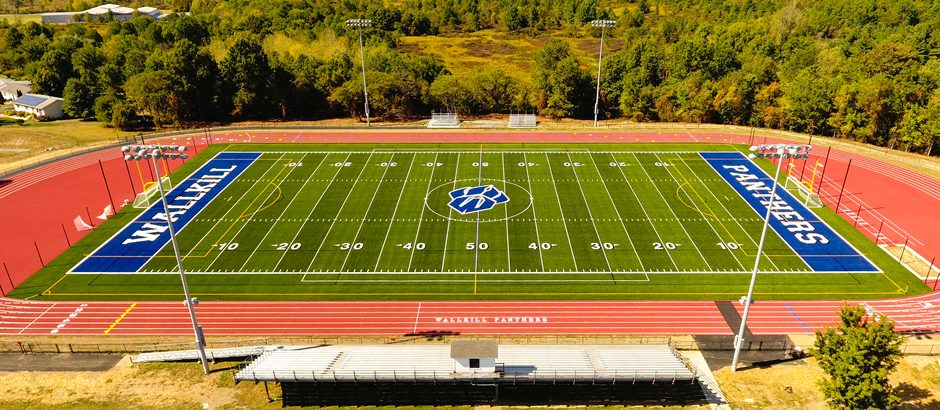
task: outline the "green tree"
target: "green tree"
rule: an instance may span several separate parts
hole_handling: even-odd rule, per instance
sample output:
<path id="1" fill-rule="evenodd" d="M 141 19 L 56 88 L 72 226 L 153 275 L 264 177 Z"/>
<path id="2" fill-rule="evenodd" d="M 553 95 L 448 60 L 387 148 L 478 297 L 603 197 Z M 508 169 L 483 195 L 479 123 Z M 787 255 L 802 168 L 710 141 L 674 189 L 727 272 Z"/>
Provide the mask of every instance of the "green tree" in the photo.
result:
<path id="1" fill-rule="evenodd" d="M 226 83 L 226 92 L 229 97 L 233 108 L 231 114 L 237 118 L 266 118 L 274 112 L 275 104 L 272 99 L 271 88 L 273 72 L 267 56 L 259 43 L 249 39 L 240 39 L 229 49 L 229 53 L 220 65 L 221 77 Z"/>
<path id="2" fill-rule="evenodd" d="M 89 81 L 88 77 L 83 76 L 69 79 L 65 87 L 62 97 L 64 99 L 63 110 L 70 116 L 78 118 L 89 118 L 95 115 L 94 107 L 95 101 L 98 96 L 98 84 L 93 81 Z"/>
<path id="3" fill-rule="evenodd" d="M 185 38 L 176 42 L 173 47 L 164 54 L 164 66 L 172 81 L 172 100 L 175 104 L 171 108 L 173 112 L 174 122 L 179 123 L 186 120 L 203 119 L 211 119 L 215 117 L 219 90 L 218 67 L 207 51 L 200 50 L 190 41 Z"/>
<path id="4" fill-rule="evenodd" d="M 137 121 L 137 113 L 135 109 L 131 104 L 123 103 L 119 103 L 113 107 L 113 111 L 111 125 L 122 130 L 128 130 L 132 129 Z"/>
<path id="5" fill-rule="evenodd" d="M 170 75 L 164 70 L 144 72 L 128 79 L 125 85 L 125 92 L 129 102 L 139 111 L 144 111 L 150 114 L 157 129 L 162 128 L 163 124 L 171 122 L 173 118 L 172 108 L 175 103 L 171 101 L 172 93 L 172 80 Z M 122 128 L 113 117 L 120 114 L 116 106 L 112 115 L 112 120 L 118 128 Z"/>
<path id="6" fill-rule="evenodd" d="M 70 56 L 63 50 L 56 48 L 52 48 L 43 55 L 31 80 L 34 88 L 34 92 L 55 96 L 61 96 L 65 87 L 67 81 L 74 75 Z"/>
<path id="7" fill-rule="evenodd" d="M 839 311 L 841 323 L 835 328 L 828 328 L 816 331 L 815 349 L 813 353 L 821 367 L 828 377 L 821 382 L 824 394 L 831 407 L 853 409 L 886 409 L 895 407 L 901 402 L 894 390 L 889 384 L 888 377 L 902 356 L 900 348 L 903 341 L 902 337 L 894 331 L 894 323 L 884 315 L 879 315 L 870 319 L 862 306 L 850 306 L 846 304 Z"/>

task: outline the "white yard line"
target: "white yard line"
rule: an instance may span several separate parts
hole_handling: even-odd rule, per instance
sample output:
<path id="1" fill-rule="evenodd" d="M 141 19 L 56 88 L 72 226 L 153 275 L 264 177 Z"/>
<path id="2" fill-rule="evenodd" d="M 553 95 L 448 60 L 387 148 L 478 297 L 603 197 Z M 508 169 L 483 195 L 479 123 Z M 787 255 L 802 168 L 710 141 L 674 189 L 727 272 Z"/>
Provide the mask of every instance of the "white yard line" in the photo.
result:
<path id="1" fill-rule="evenodd" d="M 511 264 L 511 260 L 509 226 L 509 222 L 508 205 L 504 205 L 505 215 L 506 240 L 507 254 L 507 270 L 512 271 Z M 504 193 L 508 191 L 505 168 L 506 168 L 505 158 L 505 154 L 500 153 L 501 164 L 502 168 L 502 177 L 504 188 Z"/>
<path id="2" fill-rule="evenodd" d="M 274 194 L 274 190 L 271 190 L 247 218 L 244 219 L 241 225 L 232 236 L 232 240 L 228 243 L 239 243 L 236 240 L 243 230 L 244 231 L 246 227 L 250 225 L 255 215 L 263 209 L 262 205 L 266 203 Z M 220 250 L 205 269 L 210 270 L 213 265 L 218 261 L 221 256 L 225 254 L 226 250 Z M 289 175 L 300 167 L 294 167 L 286 174 Z M 254 250 L 257 250 L 257 245 Z M 284 179 L 288 178 L 286 175 Z"/>
<path id="3" fill-rule="evenodd" d="M 574 265 L 575 271 L 579 270 L 577 266 L 577 262 L 573 248 L 573 246 L 570 235 L 563 209 L 561 203 L 560 197 L 558 193 L 557 186 L 554 182 L 555 179 L 548 154 L 545 154 L 546 164 L 548 168 L 550 173 L 550 177 L 555 194 L 562 220 L 571 253 L 572 259 Z"/>
<path id="4" fill-rule="evenodd" d="M 724 201 L 717 196 L 707 185 L 699 173 L 696 173 L 694 169 L 689 165 L 687 161 L 681 161 L 690 172 L 695 176 L 695 180 L 699 182 L 702 187 L 706 190 L 732 219 L 750 241 L 750 244 L 756 252 L 757 246 L 757 241 L 736 217 L 736 215 L 729 210 L 725 205 Z M 775 271 L 780 268 L 774 263 L 773 258 L 765 258 L 772 266 Z"/>
<path id="5" fill-rule="evenodd" d="M 612 268 L 610 264 L 606 250 L 603 245 L 604 241 L 600 234 L 593 216 L 591 209 L 576 171 L 576 167 L 574 166 L 574 162 L 569 152 L 567 156 L 572 165 L 571 168 L 583 199 L 587 210 L 599 244 L 606 263 L 607 264 L 608 272 L 612 272 Z"/>
<path id="6" fill-rule="evenodd" d="M 207 229 L 203 235 L 183 257 L 184 260 L 199 248 L 199 246 L 208 236 L 213 231 L 218 227 L 222 220 L 232 212 L 236 212 L 243 208 L 236 206 L 243 200 L 250 200 L 250 196 L 244 195 L 233 204 L 211 228 Z M 246 194 L 252 190 L 257 184 L 261 182 L 268 173 L 275 168 L 275 165 L 283 158 L 284 154 L 282 154 L 277 160 L 273 160 L 271 165 L 248 189 L 244 191 Z M 260 157 L 251 165 L 257 164 Z M 247 169 L 238 177 L 240 177 L 249 170 Z M 230 186 L 237 181 L 233 181 L 228 185 Z M 190 223 L 194 222 L 195 218 Z M 164 246 L 171 246 L 168 244 Z"/>
<path id="7" fill-rule="evenodd" d="M 422 206 L 414 238 L 412 242 L 412 251 L 409 259 L 409 263 L 406 271 L 411 271 L 412 264 L 417 245 L 424 214 L 427 207 L 427 202 L 435 171 L 437 169 L 437 165 L 439 154 L 435 154 L 431 171 Z"/>
<path id="8" fill-rule="evenodd" d="M 700 205 L 696 203 L 695 206 L 695 210 L 701 215 L 706 216 L 704 219 L 710 228 L 716 236 L 716 239 L 720 242 L 726 242 L 718 231 L 708 218 L 703 210 L 702 210 Z M 727 246 L 724 246 L 725 250 L 730 254 L 735 261 L 742 269 L 746 269 L 745 265 L 741 261 L 734 250 Z M 670 170 L 671 166 L 666 166 L 665 169 L 672 179 L 681 187 L 682 185 Z M 659 155 L 655 154 L 657 161 L 665 163 Z M 684 162 L 682 159 L 678 157 L 674 159 L 679 162 Z M 677 172 L 685 181 L 684 175 L 677 170 Z M 704 199 L 696 191 L 696 195 L 704 201 Z M 693 245 L 698 251 L 698 246 L 693 241 Z M 717 218 L 717 214 L 712 216 Z"/>
<path id="9" fill-rule="evenodd" d="M 538 218 L 536 214 L 534 197 L 532 195 L 532 187 L 529 172 L 529 163 L 526 154 L 523 152 L 523 159 L 525 163 L 526 179 L 527 179 L 529 198 L 531 205 L 536 237 L 538 246 L 539 258 L 541 269 L 543 271 L 545 270 L 542 247 L 541 246 L 541 242 L 538 225 Z"/>
<path id="10" fill-rule="evenodd" d="M 357 243 L 359 236 L 370 211 L 371 211 L 375 199 L 391 166 L 387 165 L 384 170 L 382 176 L 377 184 L 368 206 L 361 220 L 353 239 L 352 244 Z M 352 254 L 352 248 L 347 254 L 338 272 L 343 272 L 351 254 Z M 392 153 L 392 155 L 387 162 L 390 164 L 394 159 L 395 153 Z M 404 189 L 404 183 L 401 188 Z"/>
<path id="11" fill-rule="evenodd" d="M 402 182 L 401 191 L 397 199 L 396 204 L 389 222 L 385 237 L 384 238 L 373 270 L 378 272 L 378 268 L 393 225 L 398 211 L 401 200 L 408 184 L 411 171 L 418 155 L 413 153 L 412 158 L 403 183 Z"/>
<path id="12" fill-rule="evenodd" d="M 320 194 L 315 204 L 311 208 L 306 217 L 290 241 L 292 243 L 296 242 L 300 234 L 319 204 L 334 181 L 343 168 L 344 167 L 337 167 L 337 171 L 334 173 L 333 177 Z M 273 269 L 275 272 L 290 250 L 286 248 L 278 260 Z M 343 161 L 344 163 L 347 162 L 351 154 L 347 154 Z"/>
<path id="13" fill-rule="evenodd" d="M 479 236 L 480 226 L 480 212 L 477 212 L 476 215 L 475 232 L 474 261 L 474 271 L 478 271 L 479 250 L 479 246 L 480 240 Z M 481 149 L 479 156 L 478 163 L 478 186 L 483 184 L 482 183 L 483 154 Z"/>
<path id="14" fill-rule="evenodd" d="M 442 256 L 441 269 L 443 271 L 445 266 L 446 258 L 447 246 L 449 238 L 449 234 L 451 222 L 451 217 L 453 210 L 452 208 L 448 206 L 448 216 L 447 227 L 445 233 L 444 247 Z M 459 171 L 459 164 L 460 154 L 458 152 L 455 167 L 454 180 L 452 190 L 456 189 L 457 176 Z"/>
<path id="15" fill-rule="evenodd" d="M 623 218 L 619 211 L 618 207 L 611 194 L 608 188 L 605 180 L 601 174 L 593 154 L 589 154 L 589 155 L 600 180 L 610 201 L 613 206 L 622 227 L 633 249 L 642 270 L 646 270 L 636 246 L 626 226 Z"/>
<path id="16" fill-rule="evenodd" d="M 310 181 L 313 176 L 320 168 L 325 161 L 327 156 L 325 154 L 314 170 L 307 178 L 279 215 L 277 219 L 280 220 L 289 209 L 293 203 L 300 195 L 304 188 Z M 243 264 L 238 270 L 243 271 L 257 251 L 261 248 L 267 238 L 278 223 L 277 222 L 270 225 L 265 234 Z M 305 157 L 300 160 L 305 160 Z M 300 168 L 299 166 L 294 168 Z"/>
<path id="17" fill-rule="evenodd" d="M 317 257 L 321 251 L 333 228 L 340 215 L 348 202 L 348 200 L 355 189 L 362 175 L 367 168 L 374 152 L 370 152 L 369 155 L 364 162 L 363 166 L 352 185 L 339 209 L 332 219 L 332 221 L 327 231 L 324 235 L 322 240 L 308 266 L 306 271 L 310 271 Z M 352 249 L 348 250 L 352 252 Z"/>
<path id="18" fill-rule="evenodd" d="M 693 240 L 683 224 L 682 223 L 656 183 L 651 182 L 651 185 L 654 187 L 661 198 L 678 224 L 689 240 L 690 244 L 699 254 L 706 266 L 711 270 L 712 268 Z M 636 154 L 632 154 L 642 170 L 643 170 L 648 179 L 652 180 L 652 178 L 637 156 Z"/>

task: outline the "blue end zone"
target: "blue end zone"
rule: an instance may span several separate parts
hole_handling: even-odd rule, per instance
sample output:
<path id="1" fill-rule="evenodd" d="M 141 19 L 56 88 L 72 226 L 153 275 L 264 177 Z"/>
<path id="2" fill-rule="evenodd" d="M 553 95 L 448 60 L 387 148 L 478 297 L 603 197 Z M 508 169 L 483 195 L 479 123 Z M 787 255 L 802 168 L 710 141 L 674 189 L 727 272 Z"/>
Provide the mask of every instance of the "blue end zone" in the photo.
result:
<path id="1" fill-rule="evenodd" d="M 162 203 L 158 200 L 154 204 L 74 268 L 71 272 L 75 273 L 136 272 L 142 267 L 166 245 L 170 239 L 166 216 Z M 180 232 L 188 223 L 261 155 L 260 153 L 232 153 L 224 152 L 218 154 L 185 180 L 181 182 L 167 194 L 167 201 L 176 232 Z"/>
<path id="2" fill-rule="evenodd" d="M 843 238 L 836 233 L 783 187 L 778 187 L 771 211 L 770 225 L 779 236 L 816 272 L 878 272 L 881 271 L 863 256 Z M 763 218 L 771 201 L 768 200 L 773 184 L 773 179 L 740 152 L 705 152 L 700 154 L 751 206 Z"/>

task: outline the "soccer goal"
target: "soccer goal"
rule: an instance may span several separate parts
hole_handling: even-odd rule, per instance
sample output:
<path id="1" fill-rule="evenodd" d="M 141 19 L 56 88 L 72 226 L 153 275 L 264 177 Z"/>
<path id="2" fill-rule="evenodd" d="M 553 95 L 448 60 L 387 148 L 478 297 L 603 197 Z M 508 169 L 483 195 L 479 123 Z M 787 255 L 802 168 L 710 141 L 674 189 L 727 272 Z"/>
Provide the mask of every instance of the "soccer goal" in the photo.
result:
<path id="1" fill-rule="evenodd" d="M 793 176 L 788 176 L 785 183 L 785 188 L 789 191 L 799 196 L 807 207 L 812 208 L 822 208 L 824 205 L 819 196 L 803 183 Z"/>
<path id="2" fill-rule="evenodd" d="M 132 204 L 132 208 L 147 208 L 153 203 L 154 199 L 160 192 L 158 187 L 154 181 L 144 183 L 144 191 L 138 194 Z M 169 177 L 162 177 L 161 181 L 164 190 L 169 190 L 172 188 Z"/>

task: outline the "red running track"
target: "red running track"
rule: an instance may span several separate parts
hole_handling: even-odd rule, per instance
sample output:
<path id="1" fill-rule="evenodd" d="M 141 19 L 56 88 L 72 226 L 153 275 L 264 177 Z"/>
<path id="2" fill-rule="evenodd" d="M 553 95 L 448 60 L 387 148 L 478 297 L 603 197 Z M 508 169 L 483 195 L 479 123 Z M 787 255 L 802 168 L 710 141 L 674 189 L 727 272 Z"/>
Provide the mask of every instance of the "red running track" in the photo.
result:
<path id="1" fill-rule="evenodd" d="M 397 335 L 419 333 L 497 334 L 673 334 L 728 335 L 733 333 L 712 301 L 627 301 L 605 302 L 584 301 L 350 302 L 206 302 L 197 308 L 207 335 Z M 40 256 L 48 262 L 87 232 L 77 232 L 70 221 L 81 214 L 88 222 L 87 206 L 93 217 L 110 202 L 105 181 L 117 206 L 140 189 L 138 169 L 126 166 L 118 149 L 109 149 L 68 159 L 14 176 L 12 183 L 0 188 L 0 226 L 6 227 L 0 238 L 0 261 L 8 267 L 13 284 L 19 284 L 40 267 Z M 940 182 L 894 165 L 832 149 L 820 192 L 825 201 L 834 206 L 838 191 L 844 194 L 839 209 L 844 217 L 881 244 L 907 244 L 924 256 L 940 254 L 940 215 L 922 210 L 940 209 Z M 181 302 L 37 302 L 2 298 L 0 302 L 0 334 L 43 335 L 47 334 L 172 335 L 192 334 L 187 313 Z M 479 143 L 590 142 L 748 142 L 748 136 L 724 133 L 597 132 L 429 132 L 410 130 L 406 131 L 248 132 L 213 133 L 209 140 L 205 136 L 166 138 L 160 142 L 185 144 L 198 150 L 212 142 L 344 142 L 348 143 L 467 142 Z M 754 305 L 748 327 L 754 334 L 797 334 L 834 324 L 841 301 L 763 301 Z M 860 301 L 870 312 L 887 314 L 898 322 L 899 331 L 940 332 L 940 292 L 908 298 L 877 301 Z M 845 190 L 841 187 L 849 157 L 853 162 Z M 5 276 L 0 276 L 4 293 L 11 287 Z M 145 180 L 151 180 L 149 168 L 139 170 Z M 97 161 L 102 160 L 104 177 Z M 169 163 L 172 170 L 181 164 Z M 817 155 L 825 155 L 817 146 Z"/>

